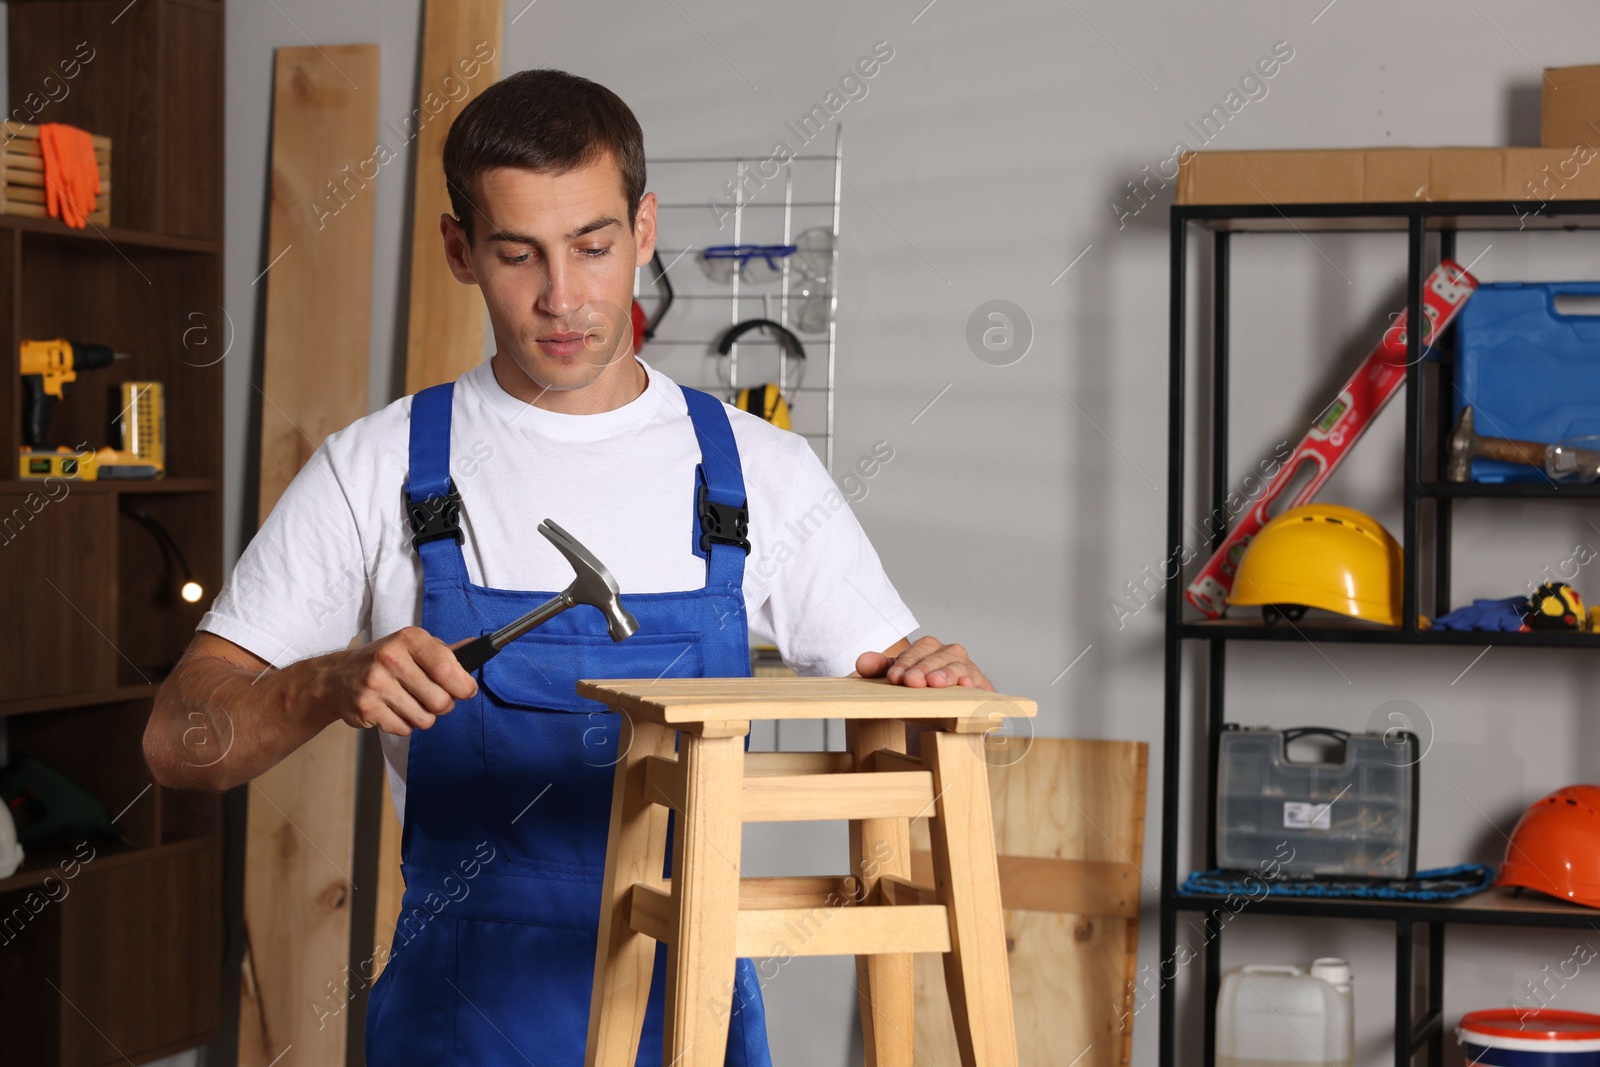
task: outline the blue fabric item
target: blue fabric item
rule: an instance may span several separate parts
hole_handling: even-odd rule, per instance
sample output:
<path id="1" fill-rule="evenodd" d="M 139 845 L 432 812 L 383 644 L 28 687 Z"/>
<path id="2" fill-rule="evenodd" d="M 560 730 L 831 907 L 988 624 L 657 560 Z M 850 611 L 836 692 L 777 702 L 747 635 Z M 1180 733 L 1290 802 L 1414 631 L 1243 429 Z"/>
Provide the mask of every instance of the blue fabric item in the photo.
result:
<path id="1" fill-rule="evenodd" d="M 1425 901 L 1445 900 L 1468 896 L 1490 888 L 1494 875 L 1492 868 L 1479 865 L 1460 865 L 1420 871 L 1411 879 L 1396 880 L 1316 879 L 1312 878 L 1270 879 L 1247 872 L 1216 869 L 1192 872 L 1177 891 L 1188 896 L 1258 893 L 1264 886 L 1268 895 L 1306 897 Z"/>
<path id="2" fill-rule="evenodd" d="M 1432 629 L 1463 631 L 1496 631 L 1517 632 L 1523 628 L 1525 615 L 1529 607 L 1528 597 L 1523 596 L 1500 599 L 1477 599 L 1469 606 L 1456 609 L 1433 620 Z"/>
<path id="3" fill-rule="evenodd" d="M 620 716 L 574 692 L 579 677 L 747 676 L 750 672 L 746 611 L 741 588 L 744 552 L 734 546 L 713 546 L 704 589 L 621 596 L 641 625 L 634 637 L 613 644 L 599 611 L 580 605 L 514 641 L 481 669 L 479 693 L 410 738 L 401 858 L 406 890 L 389 960 L 371 994 L 365 1028 L 368 1067 L 435 1065 L 581 1067 L 584 1059 Z M 554 592 L 496 589 L 468 583 L 461 546 L 448 537 L 423 544 L 423 627 L 449 644 L 490 632 L 548 599 Z M 452 385 L 419 392 L 412 403 L 409 486 L 414 499 L 444 492 L 448 484 Z M 737 448 L 721 402 L 684 388 L 713 499 L 745 500 Z M 729 1006 L 728 1066 L 771 1067 L 760 986 L 752 960 L 738 960 Z M 666 951 L 659 945 L 637 1065 L 657 1067 L 662 1063 Z M 685 500 L 692 504 L 695 485 L 684 485 Z"/>

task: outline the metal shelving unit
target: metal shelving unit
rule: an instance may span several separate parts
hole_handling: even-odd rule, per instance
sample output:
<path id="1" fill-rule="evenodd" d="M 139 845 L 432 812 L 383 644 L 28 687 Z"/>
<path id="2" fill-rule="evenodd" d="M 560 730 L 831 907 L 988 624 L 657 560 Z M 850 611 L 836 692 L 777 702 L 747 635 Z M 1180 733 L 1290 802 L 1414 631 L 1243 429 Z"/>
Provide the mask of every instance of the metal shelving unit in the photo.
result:
<path id="1" fill-rule="evenodd" d="M 1160 959 L 1176 959 L 1180 913 L 1202 913 L 1208 934 L 1204 945 L 1188 946 L 1203 958 L 1203 1064 L 1214 1065 L 1215 1007 L 1221 981 L 1220 948 L 1224 897 L 1179 895 L 1179 829 L 1187 824 L 1181 776 L 1186 724 L 1183 711 L 1185 650 L 1192 641 L 1201 643 L 1207 669 L 1195 701 L 1203 727 L 1193 746 L 1193 778 L 1212 817 L 1216 813 L 1212 771 L 1226 720 L 1224 700 L 1229 640 L 1361 642 L 1404 646 L 1460 644 L 1600 649 L 1600 635 L 1577 633 L 1455 633 L 1418 629 L 1424 574 L 1431 569 L 1434 615 L 1450 610 L 1452 503 L 1463 498 L 1592 500 L 1600 496 L 1600 485 L 1481 485 L 1443 482 L 1440 471 L 1423 471 L 1424 433 L 1436 436 L 1436 455 L 1445 454 L 1454 372 L 1454 327 L 1435 340 L 1436 359 L 1421 361 L 1421 330 L 1407 330 L 1403 506 L 1403 627 L 1392 631 L 1353 623 L 1276 628 L 1240 619 L 1208 620 L 1185 616 L 1184 579 L 1166 584 Z M 1209 464 L 1195 473 L 1205 480 L 1213 514 L 1227 515 L 1228 482 L 1230 245 L 1234 233 L 1403 232 L 1407 235 L 1407 322 L 1420 322 L 1422 283 L 1433 262 L 1454 255 L 1456 233 L 1469 230 L 1600 230 L 1600 201 L 1496 202 L 1173 206 L 1170 222 L 1168 545 L 1184 543 L 1188 351 L 1186 324 L 1189 242 L 1192 229 L 1210 232 L 1212 295 L 1208 395 Z M 1430 1067 L 1441 1067 L 1444 1045 L 1443 994 L 1445 929 L 1452 924 L 1552 927 L 1591 926 L 1597 914 L 1590 909 L 1494 890 L 1442 904 L 1264 897 L 1248 904 L 1252 913 L 1330 920 L 1378 920 L 1395 924 L 1394 1063 L 1406 1067 L 1425 1049 Z M 1178 1064 L 1176 981 L 1162 975 L 1160 991 L 1160 1062 L 1166 1067 Z M 1216 867 L 1215 819 L 1206 824 L 1205 867 Z M 1424 980 L 1420 1006 L 1414 994 L 1420 955 Z M 1420 536 L 1425 509 L 1431 513 L 1432 535 Z M 1205 555 L 1227 534 L 1218 530 Z M 1427 255 L 1430 236 L 1436 243 L 1435 255 Z"/>

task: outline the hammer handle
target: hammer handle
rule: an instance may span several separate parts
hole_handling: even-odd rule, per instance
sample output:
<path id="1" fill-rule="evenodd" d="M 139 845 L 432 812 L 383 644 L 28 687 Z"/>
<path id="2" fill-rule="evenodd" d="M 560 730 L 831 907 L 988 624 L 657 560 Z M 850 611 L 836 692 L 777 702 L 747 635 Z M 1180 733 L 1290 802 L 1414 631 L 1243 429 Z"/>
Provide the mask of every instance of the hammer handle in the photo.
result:
<path id="1" fill-rule="evenodd" d="M 467 671 L 476 670 L 494 656 L 509 642 L 533 629 L 559 614 L 575 603 L 568 590 L 556 595 L 533 610 L 494 632 L 469 641 L 455 650 L 458 661 Z"/>
<path id="2" fill-rule="evenodd" d="M 469 672 L 477 670 L 500 650 L 495 646 L 490 635 L 483 635 L 455 649 L 455 655 L 460 665 Z"/>
<path id="3" fill-rule="evenodd" d="M 1543 443 L 1499 438 L 1486 437 L 1477 439 L 1476 456 L 1488 459 L 1540 467 L 1544 467 L 1549 446 Z"/>

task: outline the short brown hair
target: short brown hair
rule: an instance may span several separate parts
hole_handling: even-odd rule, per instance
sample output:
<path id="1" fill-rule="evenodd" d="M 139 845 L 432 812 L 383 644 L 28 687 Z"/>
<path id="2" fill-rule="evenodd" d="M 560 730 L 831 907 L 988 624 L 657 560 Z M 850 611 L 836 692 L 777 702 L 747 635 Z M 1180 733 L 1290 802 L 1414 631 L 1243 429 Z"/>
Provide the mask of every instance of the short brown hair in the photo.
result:
<path id="1" fill-rule="evenodd" d="M 621 172 L 631 231 L 645 190 L 646 172 L 642 129 L 630 108 L 611 90 L 580 76 L 551 68 L 520 71 L 494 84 L 470 101 L 453 121 L 444 146 L 443 165 L 453 212 L 472 241 L 475 179 L 491 168 L 506 166 L 560 174 L 589 164 L 609 153 Z"/>

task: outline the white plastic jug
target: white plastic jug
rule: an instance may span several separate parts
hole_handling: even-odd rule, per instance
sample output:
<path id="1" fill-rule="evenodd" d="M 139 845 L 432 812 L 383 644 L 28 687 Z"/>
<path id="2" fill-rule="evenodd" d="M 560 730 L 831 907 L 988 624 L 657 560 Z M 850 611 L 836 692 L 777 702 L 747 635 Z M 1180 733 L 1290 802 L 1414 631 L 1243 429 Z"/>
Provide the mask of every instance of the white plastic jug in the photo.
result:
<path id="1" fill-rule="evenodd" d="M 1223 977 L 1216 1011 L 1216 1067 L 1352 1067 L 1354 1033 L 1351 968 L 1344 959 L 1322 958 L 1314 961 L 1309 973 L 1295 966 L 1251 965 L 1230 971 Z"/>

